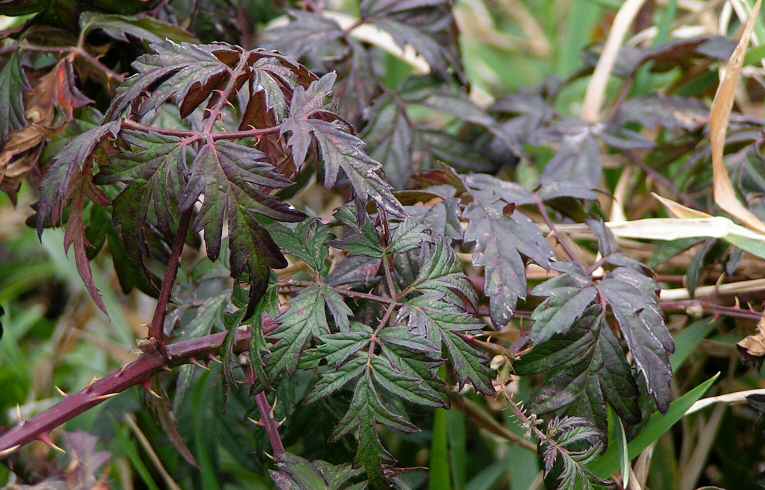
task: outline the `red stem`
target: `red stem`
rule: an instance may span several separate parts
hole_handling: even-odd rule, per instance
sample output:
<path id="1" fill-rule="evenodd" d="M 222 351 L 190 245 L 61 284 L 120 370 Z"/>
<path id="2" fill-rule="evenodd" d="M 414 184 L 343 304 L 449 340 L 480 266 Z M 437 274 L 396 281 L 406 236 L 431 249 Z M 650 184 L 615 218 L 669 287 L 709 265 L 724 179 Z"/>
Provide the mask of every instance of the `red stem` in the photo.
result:
<path id="1" fill-rule="evenodd" d="M 274 418 L 272 407 L 270 405 L 265 391 L 261 391 L 256 396 L 256 403 L 261 416 L 260 420 L 266 432 L 272 448 L 274 458 L 278 461 L 282 458 L 286 451 L 279 433 L 279 424 Z"/>
<path id="2" fill-rule="evenodd" d="M 204 359 L 217 352 L 224 342 L 227 332 L 222 332 L 194 339 L 166 345 L 166 356 L 157 351 L 147 352 L 134 361 L 124 366 L 119 370 L 91 384 L 79 392 L 65 397 L 60 403 L 29 420 L 20 423 L 12 429 L 0 435 L 0 458 L 6 457 L 25 444 L 45 437 L 54 429 L 87 410 L 134 386 L 142 384 L 165 367 L 175 366 L 191 363 L 198 359 Z M 241 330 L 236 333 L 235 352 L 243 352 L 249 349 L 251 335 L 249 331 Z M 277 325 L 267 318 L 264 322 L 264 334 L 272 331 Z"/>
<path id="3" fill-rule="evenodd" d="M 188 210 L 182 213 L 176 236 L 173 244 L 170 258 L 163 278 L 162 285 L 157 305 L 154 312 L 151 324 L 149 328 L 149 338 L 153 338 L 161 347 L 164 343 L 164 322 L 168 306 L 180 263 L 181 256 L 187 235 L 188 235 L 194 208 L 190 207 Z"/>
<path id="4" fill-rule="evenodd" d="M 581 269 L 586 270 L 584 266 L 580 261 L 575 252 L 570 246 L 568 241 L 568 237 L 560 233 L 551 219 L 541 198 L 537 195 L 535 195 L 535 199 L 537 207 L 541 214 L 544 221 L 571 261 L 578 265 Z"/>
<path id="5" fill-rule="evenodd" d="M 122 121 L 123 127 L 140 131 L 160 134 L 182 138 L 194 138 L 198 139 L 202 137 L 202 133 L 196 131 L 171 129 L 141 124 L 127 119 Z M 249 130 L 245 130 L 229 132 L 211 132 L 210 137 L 214 140 L 238 139 L 257 136 L 274 133 L 281 131 L 281 125 L 264 128 L 254 128 Z"/>
<path id="6" fill-rule="evenodd" d="M 761 320 L 763 313 L 734 307 L 721 305 L 705 301 L 690 299 L 688 300 L 666 301 L 659 302 L 661 307 L 664 311 L 677 311 L 686 312 L 690 308 L 699 308 L 704 312 L 720 316 L 726 316 L 757 321 Z"/>

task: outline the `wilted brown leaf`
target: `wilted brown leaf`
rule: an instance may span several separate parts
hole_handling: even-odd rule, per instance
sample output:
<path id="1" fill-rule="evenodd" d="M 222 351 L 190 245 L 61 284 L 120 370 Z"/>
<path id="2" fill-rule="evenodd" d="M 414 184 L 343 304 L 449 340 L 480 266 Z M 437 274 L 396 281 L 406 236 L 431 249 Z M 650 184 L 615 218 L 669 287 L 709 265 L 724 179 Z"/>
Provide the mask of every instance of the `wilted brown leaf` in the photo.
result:
<path id="1" fill-rule="evenodd" d="M 76 86 L 71 61 L 64 57 L 55 68 L 41 78 L 32 90 L 28 92 L 26 103 L 26 117 L 29 125 L 11 134 L 9 140 L 0 153 L 0 189 L 12 195 L 16 192 L 23 177 L 35 168 L 44 143 L 51 134 L 62 128 L 73 119 L 74 110 L 93 102 L 80 92 Z"/>
<path id="2" fill-rule="evenodd" d="M 757 333 L 750 335 L 739 341 L 737 345 L 742 355 L 749 357 L 749 358 L 760 359 L 765 356 L 765 316 L 758 322 L 757 329 Z"/>

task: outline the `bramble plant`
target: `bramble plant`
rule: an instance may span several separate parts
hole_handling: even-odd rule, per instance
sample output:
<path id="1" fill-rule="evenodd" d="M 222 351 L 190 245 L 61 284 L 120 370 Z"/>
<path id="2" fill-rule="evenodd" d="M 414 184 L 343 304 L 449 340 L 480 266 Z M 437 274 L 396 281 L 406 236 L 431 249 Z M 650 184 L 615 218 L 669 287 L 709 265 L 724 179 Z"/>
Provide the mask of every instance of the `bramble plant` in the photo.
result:
<path id="1" fill-rule="evenodd" d="M 539 457 L 543 480 L 552 488 L 579 488 L 628 483 L 633 448 L 649 437 L 654 444 L 709 387 L 708 383 L 674 402 L 673 372 L 679 362 L 666 316 L 674 311 L 677 326 L 699 315 L 757 320 L 759 313 L 718 302 L 691 299 L 707 280 L 703 269 L 719 266 L 733 277 L 744 256 L 762 257 L 760 121 L 730 111 L 753 23 L 744 23 L 741 45 L 722 37 L 683 39 L 609 54 L 609 44 L 573 75 L 482 104 L 464 67 L 454 7 L 449 0 L 362 0 L 354 17 L 309 0 L 294 10 L 253 2 L 76 2 L 0 1 L 0 14 L 17 16 L 3 34 L 0 85 L 0 186 L 14 202 L 26 193 L 36 200 L 28 222 L 42 239 L 56 227 L 94 304 L 108 317 L 112 314 L 91 266 L 109 256 L 121 291 L 157 298 L 134 359 L 31 417 L 0 433 L 0 455 L 16 475 L 28 475 L 25 445 L 38 440 L 56 448 L 52 430 L 103 403 L 133 427 L 136 423 L 123 393 L 142 386 L 158 442 L 175 448 L 162 454 L 185 482 L 202 468 L 204 488 L 217 488 L 225 459 L 235 459 L 262 484 L 286 489 L 415 488 L 427 477 L 431 488 L 465 488 L 465 470 L 449 469 L 444 414 L 463 414 L 468 422 Z M 627 221 L 623 208 L 633 174 L 643 171 L 673 217 Z M 90 458 L 89 473 L 66 473 L 83 488 L 106 481 L 98 472 L 106 458 L 84 434 L 66 434 L 65 444 L 74 457 Z M 668 282 L 651 271 L 700 243 L 685 274 L 686 297 L 659 296 Z M 580 118 L 560 109 L 568 90 L 591 75 Z M 731 58 L 711 111 L 704 98 L 718 81 L 701 78 Z M 750 359 L 762 356 L 762 330 L 739 344 Z M 722 162 L 723 151 L 737 151 L 735 189 Z M 430 459 L 412 456 L 423 444 L 422 429 L 433 430 Z M 609 74 L 623 84 L 603 110 Z M 635 239 L 660 240 L 650 261 Z M 707 214 L 716 204 L 743 225 Z M 496 411 L 511 413 L 516 432 L 497 419 Z M 613 22 L 638 12 L 628 0 Z M 662 96 L 645 90 L 666 80 Z M 208 424 L 221 440 L 200 435 Z M 714 201 L 709 192 L 710 167 L 714 169 Z M 253 26 L 272 19 L 261 33 Z"/>

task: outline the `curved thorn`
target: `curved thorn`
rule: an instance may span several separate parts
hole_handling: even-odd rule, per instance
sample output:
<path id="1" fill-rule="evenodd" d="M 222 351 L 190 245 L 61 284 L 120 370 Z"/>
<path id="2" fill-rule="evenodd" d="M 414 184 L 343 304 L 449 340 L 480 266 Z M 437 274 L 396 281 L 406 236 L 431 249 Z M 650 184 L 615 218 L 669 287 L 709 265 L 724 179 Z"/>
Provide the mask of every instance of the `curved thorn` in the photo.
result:
<path id="1" fill-rule="evenodd" d="M 51 438 L 49 433 L 42 433 L 36 438 L 41 442 L 50 448 L 62 453 L 62 454 L 66 454 L 66 451 L 62 448 L 56 445 Z"/>
<path id="2" fill-rule="evenodd" d="M 21 444 L 17 444 L 6 449 L 0 451 L 0 458 L 3 458 L 9 455 L 18 450 L 21 446 Z"/>

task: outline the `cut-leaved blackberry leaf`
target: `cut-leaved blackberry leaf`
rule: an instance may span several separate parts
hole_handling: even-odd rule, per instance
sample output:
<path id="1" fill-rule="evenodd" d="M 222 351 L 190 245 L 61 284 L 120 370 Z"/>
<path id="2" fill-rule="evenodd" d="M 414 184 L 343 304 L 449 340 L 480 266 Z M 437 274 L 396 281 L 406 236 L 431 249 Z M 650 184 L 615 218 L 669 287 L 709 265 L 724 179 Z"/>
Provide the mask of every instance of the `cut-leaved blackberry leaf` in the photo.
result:
<path id="1" fill-rule="evenodd" d="M 342 297 L 330 287 L 317 285 L 305 289 L 291 301 L 290 308 L 276 319 L 280 327 L 270 336 L 276 341 L 272 354 L 271 367 L 275 373 L 287 372 L 292 373 L 297 368 L 301 353 L 308 345 L 311 340 L 331 331 L 327 313 L 328 308 L 336 326 L 335 330 L 346 331 L 350 328 L 349 318 L 353 313 L 344 302 Z"/>
<path id="2" fill-rule="evenodd" d="M 539 414 L 562 413 L 580 416 L 592 421 L 603 434 L 607 434 L 607 419 L 606 402 L 613 407 L 622 420 L 630 424 L 637 424 L 641 417 L 638 402 L 639 396 L 638 387 L 621 346 L 608 325 L 600 306 L 593 305 L 563 334 L 558 334 L 539 344 L 513 364 L 516 373 L 521 376 L 545 374 L 545 383 L 534 397 L 534 408 Z"/>
<path id="3" fill-rule="evenodd" d="M 672 374 L 669 356 L 674 350 L 674 342 L 666 326 L 657 298 L 657 286 L 653 279 L 634 269 L 623 267 L 619 267 L 609 273 L 607 277 L 597 285 L 599 293 L 606 300 L 618 323 L 637 366 L 644 377 L 650 394 L 654 399 L 660 411 L 666 411 L 672 398 L 671 382 Z"/>
<path id="4" fill-rule="evenodd" d="M 504 325 L 512 318 L 518 299 L 525 298 L 527 286 L 526 273 L 526 257 L 545 268 L 550 268 L 550 261 L 555 254 L 536 224 L 516 209 L 508 216 L 505 212 L 506 206 L 513 201 L 506 201 L 501 190 L 490 189 L 473 193 L 474 202 L 468 206 L 464 216 L 468 219 L 468 225 L 465 231 L 465 241 L 474 244 L 473 261 L 475 265 L 484 267 L 485 281 L 484 291 L 490 300 L 490 310 L 492 318 L 497 325 Z"/>

